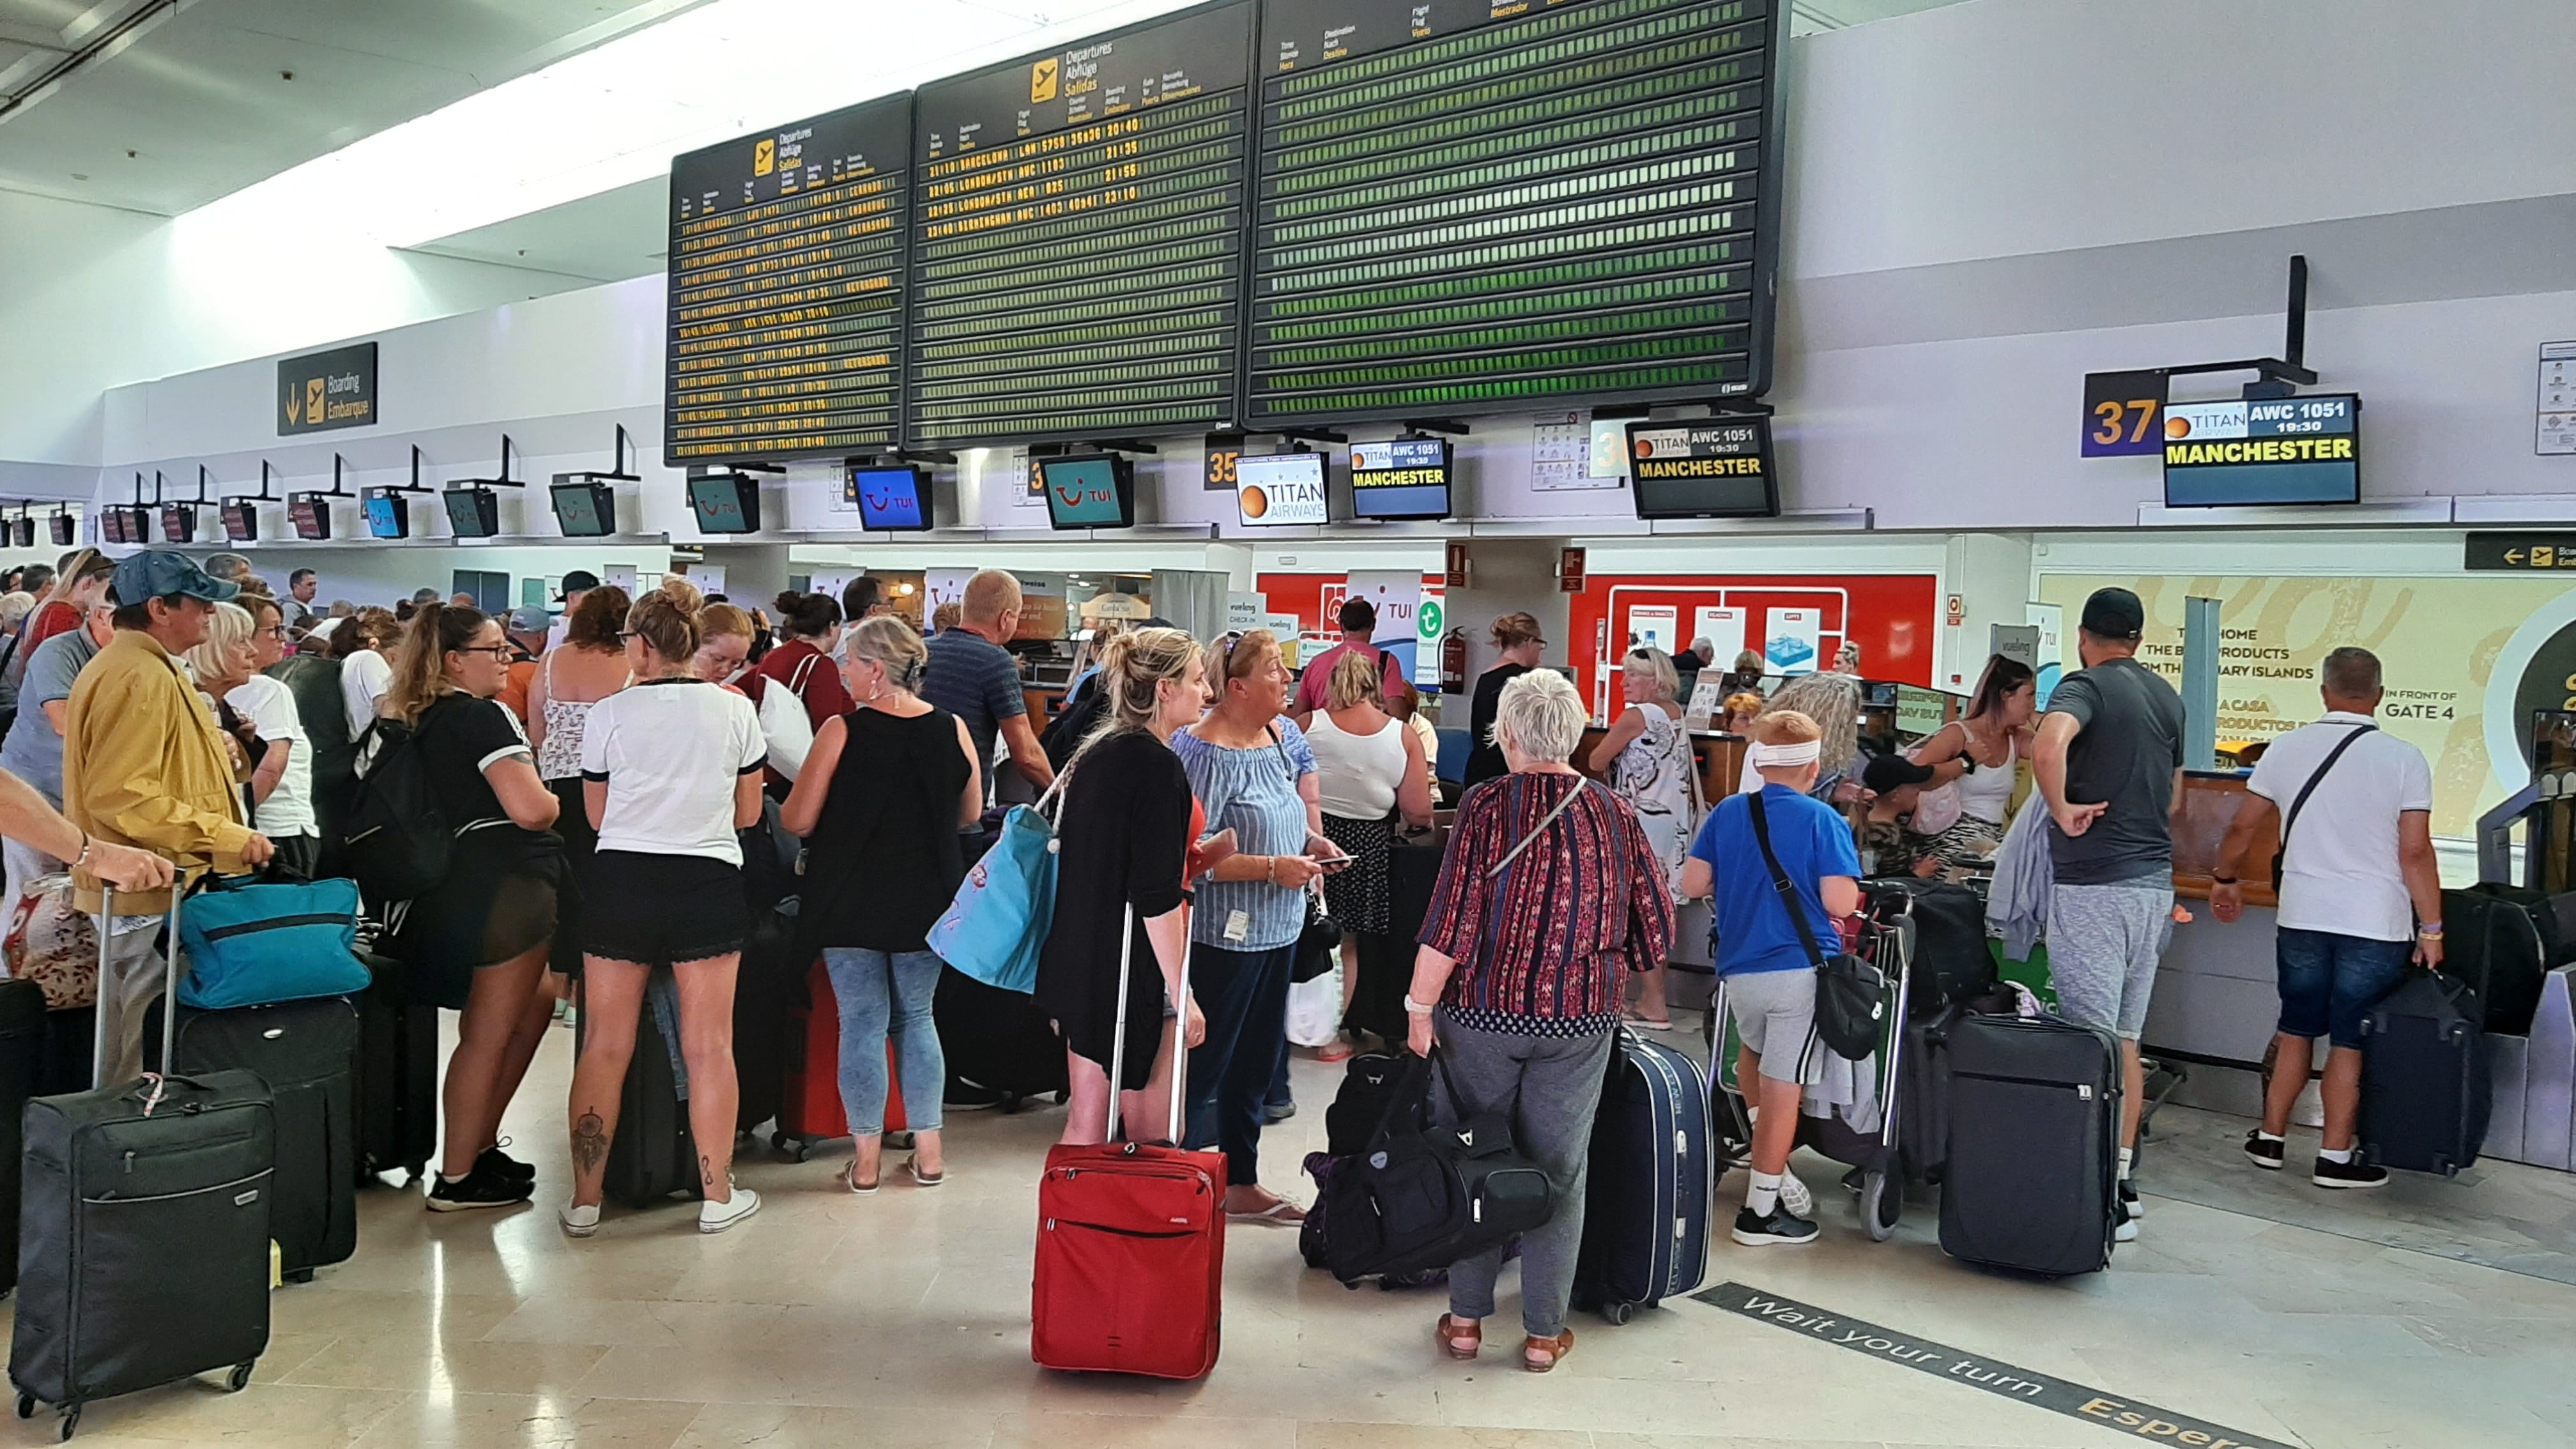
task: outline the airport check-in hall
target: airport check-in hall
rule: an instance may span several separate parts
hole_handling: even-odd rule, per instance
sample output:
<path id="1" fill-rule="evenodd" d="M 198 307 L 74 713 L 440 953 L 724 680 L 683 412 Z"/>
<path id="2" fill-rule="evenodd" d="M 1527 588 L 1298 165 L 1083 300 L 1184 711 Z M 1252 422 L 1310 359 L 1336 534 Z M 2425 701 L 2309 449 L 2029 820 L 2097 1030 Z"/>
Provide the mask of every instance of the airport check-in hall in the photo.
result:
<path id="1" fill-rule="evenodd" d="M 2435 23 L 2384 0 L 1174 0 L 453 4 L 0 0 L 0 1181 L 11 1444 L 1295 1446 L 1316 1449 L 2032 1449 L 2142 1442 L 2252 1449 L 2576 1444 L 2576 322 L 2564 76 L 2576 15 L 2550 0 L 2469 0 Z"/>

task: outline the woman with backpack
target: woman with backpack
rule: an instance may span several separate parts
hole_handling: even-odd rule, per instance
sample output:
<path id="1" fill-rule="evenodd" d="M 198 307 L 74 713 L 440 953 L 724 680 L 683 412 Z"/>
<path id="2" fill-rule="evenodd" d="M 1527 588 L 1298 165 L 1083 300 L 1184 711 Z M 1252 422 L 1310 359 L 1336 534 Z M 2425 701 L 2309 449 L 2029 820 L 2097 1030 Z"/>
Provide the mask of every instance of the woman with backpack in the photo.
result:
<path id="1" fill-rule="evenodd" d="M 568 1107 L 575 1186 L 558 1219 L 569 1237 L 596 1232 L 609 1152 L 651 979 L 658 968 L 672 972 L 691 1130 L 698 1152 L 701 1233 L 724 1232 L 758 1210 L 758 1194 L 732 1186 L 730 1171 L 738 1107 L 732 1028 L 736 973 L 750 921 L 742 879 L 743 854 L 737 832 L 761 821 L 765 743 L 750 701 L 693 673 L 701 638 L 695 617 L 671 594 L 656 592 L 635 605 L 625 621 L 626 656 L 635 683 L 593 706 L 585 723 L 581 763 L 585 806 L 600 843 L 586 885 L 582 966 L 584 1031 Z"/>
<path id="2" fill-rule="evenodd" d="M 476 610 L 431 602 L 419 608 L 402 640 L 380 708 L 380 723 L 402 727 L 399 737 L 382 730 L 361 794 L 352 835 L 362 829 L 370 795 L 393 796 L 387 772 L 406 770 L 433 814 L 404 822 L 450 838 L 445 875 L 409 901 L 388 950 L 406 964 L 406 982 L 415 1001 L 462 1010 L 458 1042 L 448 1062 L 443 1092 L 444 1156 L 426 1205 L 436 1211 L 508 1206 L 530 1198 L 535 1171 L 499 1150 L 497 1127 L 551 1018 L 535 989 L 550 949 L 564 868 L 561 840 L 551 832 L 560 806 L 536 773 L 533 754 L 514 716 L 494 699 L 505 681 L 510 648 L 499 622 Z"/>
<path id="3" fill-rule="evenodd" d="M 887 1042 L 894 1041 L 905 1117 L 916 1144 L 905 1169 L 917 1185 L 931 1188 L 945 1179 L 940 1133 L 946 1066 L 932 1012 L 942 965 L 924 940 L 965 875 L 959 830 L 980 817 L 983 789 L 964 722 L 917 697 L 929 658 L 921 638 L 900 619 L 881 616 L 864 620 L 848 637 L 844 679 L 861 707 L 825 723 L 781 813 L 786 830 L 810 840 L 795 962 L 822 954 L 840 1015 L 839 1089 L 857 1151 L 841 1182 L 852 1194 L 872 1194 L 880 1187 L 882 1130 L 887 1094 Z"/>

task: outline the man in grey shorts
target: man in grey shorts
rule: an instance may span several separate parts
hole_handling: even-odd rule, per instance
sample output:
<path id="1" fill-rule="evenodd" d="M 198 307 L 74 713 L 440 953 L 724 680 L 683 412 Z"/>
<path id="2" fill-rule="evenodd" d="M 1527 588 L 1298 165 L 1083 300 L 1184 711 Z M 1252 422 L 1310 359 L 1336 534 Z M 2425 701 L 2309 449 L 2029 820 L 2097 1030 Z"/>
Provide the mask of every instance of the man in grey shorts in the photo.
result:
<path id="1" fill-rule="evenodd" d="M 2143 605 L 2128 589 L 2097 590 L 2084 605 L 2077 639 L 2083 669 L 2066 677 L 2052 694 L 2035 742 L 2032 767 L 2053 823 L 2049 833 L 2055 881 L 2046 929 L 2050 971 L 2066 1019 L 2112 1031 L 2121 1039 L 2124 1091 L 2118 1194 L 2123 1214 L 2114 1236 L 2124 1242 L 2137 1238 L 2141 1211 L 2131 1174 L 2144 1091 L 2138 1046 L 2160 956 L 2171 936 L 2173 907 L 2171 813 L 2179 794 L 2184 707 L 2172 685 L 2133 658 L 2143 634 Z"/>

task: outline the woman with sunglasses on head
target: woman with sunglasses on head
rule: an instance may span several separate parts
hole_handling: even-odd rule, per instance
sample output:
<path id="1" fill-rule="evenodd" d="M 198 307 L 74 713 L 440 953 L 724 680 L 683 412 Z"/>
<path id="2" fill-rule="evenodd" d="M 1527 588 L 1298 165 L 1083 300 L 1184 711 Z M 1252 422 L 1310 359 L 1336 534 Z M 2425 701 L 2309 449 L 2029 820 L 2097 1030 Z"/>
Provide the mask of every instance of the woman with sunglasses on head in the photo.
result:
<path id="1" fill-rule="evenodd" d="M 80 628 L 91 609 L 105 602 L 116 561 L 91 547 L 70 556 L 17 633 L 15 648 L 8 656 L 6 668 L 8 684 L 22 684 L 34 652 L 50 637 Z"/>
<path id="2" fill-rule="evenodd" d="M 460 1009 L 459 1043 L 449 1058 L 443 1093 L 443 1160 L 426 1205 L 438 1211 L 509 1206 L 530 1197 L 535 1170 L 501 1152 L 496 1131 L 551 1018 L 535 988 L 546 963 L 565 875 L 561 841 L 552 832 L 560 804 L 536 773 L 532 752 L 516 718 L 494 699 L 505 680 L 511 648 L 499 622 L 477 611 L 432 602 L 418 609 L 401 643 L 379 713 L 409 726 L 432 792 L 454 834 L 446 878 L 406 908 L 389 950 L 406 964 L 406 983 L 415 1002 Z"/>
<path id="3" fill-rule="evenodd" d="M 904 1168 L 918 1186 L 935 1187 L 945 1179 L 940 1134 L 946 1066 L 932 1012 L 943 963 L 927 947 L 925 935 L 945 910 L 965 872 L 959 831 L 981 815 L 982 787 L 965 723 L 917 696 L 929 658 L 920 637 L 898 618 L 864 619 L 847 635 L 844 679 L 859 708 L 825 723 L 780 815 L 786 830 L 810 840 L 794 962 L 823 957 L 841 1020 L 839 1080 L 845 1115 L 857 1148 L 841 1182 L 852 1194 L 872 1194 L 880 1185 L 889 1039 L 895 1043 L 905 1119 L 914 1136 L 914 1151 Z"/>
<path id="4" fill-rule="evenodd" d="M 321 839 L 313 802 L 312 752 L 293 694 L 285 684 L 260 672 L 264 664 L 277 662 L 280 609 L 271 597 L 245 593 L 241 603 L 216 604 L 205 640 L 184 656 L 201 690 L 222 705 L 241 725 L 252 771 L 253 827 L 272 839 L 277 865 L 308 880 L 318 873 Z"/>
<path id="5" fill-rule="evenodd" d="M 584 1031 L 567 1108 L 575 1186 L 559 1217 L 566 1234 L 585 1238 L 597 1229 L 607 1161 L 650 982 L 657 971 L 671 972 L 702 1198 L 697 1225 L 700 1233 L 724 1232 L 758 1210 L 759 1195 L 733 1186 L 730 1171 L 739 1103 L 731 1034 L 736 974 L 750 922 L 742 879 L 743 852 L 737 832 L 761 820 L 765 743 L 751 701 L 693 676 L 692 664 L 701 642 L 695 617 L 669 592 L 655 592 L 634 605 L 625 623 L 626 655 L 635 684 L 594 706 L 585 724 L 581 765 L 585 806 L 600 843 L 586 886 L 582 959 Z"/>
<path id="6" fill-rule="evenodd" d="M 1237 852 L 1200 878 L 1192 925 L 1194 992 L 1208 1016 L 1207 1041 L 1193 1053 L 1189 1068 L 1190 1146 L 1221 1146 L 1228 1159 L 1227 1213 L 1239 1219 L 1276 1224 L 1302 1223 L 1303 1211 L 1259 1184 L 1259 1144 L 1265 1105 L 1285 1046 L 1285 1010 L 1293 956 L 1306 921 L 1309 892 L 1325 870 L 1348 864 L 1349 856 L 1323 834 L 1316 757 L 1293 722 L 1284 717 L 1292 684 L 1275 636 L 1267 629 L 1222 637 L 1211 654 L 1210 685 L 1218 694 L 1212 710 L 1172 741 L 1212 829 L 1233 832 Z"/>

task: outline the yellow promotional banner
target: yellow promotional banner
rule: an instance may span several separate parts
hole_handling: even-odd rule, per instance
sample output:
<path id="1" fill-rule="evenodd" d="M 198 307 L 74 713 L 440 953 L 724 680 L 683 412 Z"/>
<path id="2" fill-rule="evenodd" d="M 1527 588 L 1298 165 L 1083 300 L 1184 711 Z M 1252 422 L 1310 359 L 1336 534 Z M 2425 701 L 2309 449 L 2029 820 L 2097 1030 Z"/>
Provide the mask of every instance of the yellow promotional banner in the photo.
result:
<path id="1" fill-rule="evenodd" d="M 2325 653 L 2344 644 L 2368 648 L 2382 660 L 2387 694 L 2379 717 L 2386 731 L 2419 747 L 2431 763 L 2435 790 L 2434 833 L 2454 838 L 2471 835 L 2478 815 L 2529 780 L 2527 745 L 2533 709 L 2576 709 L 2576 592 L 2562 579 L 2480 576 L 2419 578 L 2043 575 L 2040 601 L 2063 606 L 2071 623 L 2092 590 L 2110 585 L 2132 589 L 2145 604 L 2146 630 L 2139 657 L 2180 686 L 2185 599 L 2205 596 L 2222 602 L 2218 737 L 2223 740 L 2264 740 L 2316 719 L 2322 711 L 2314 673 Z M 2067 668 L 2075 668 L 2073 638 L 2067 640 Z"/>

